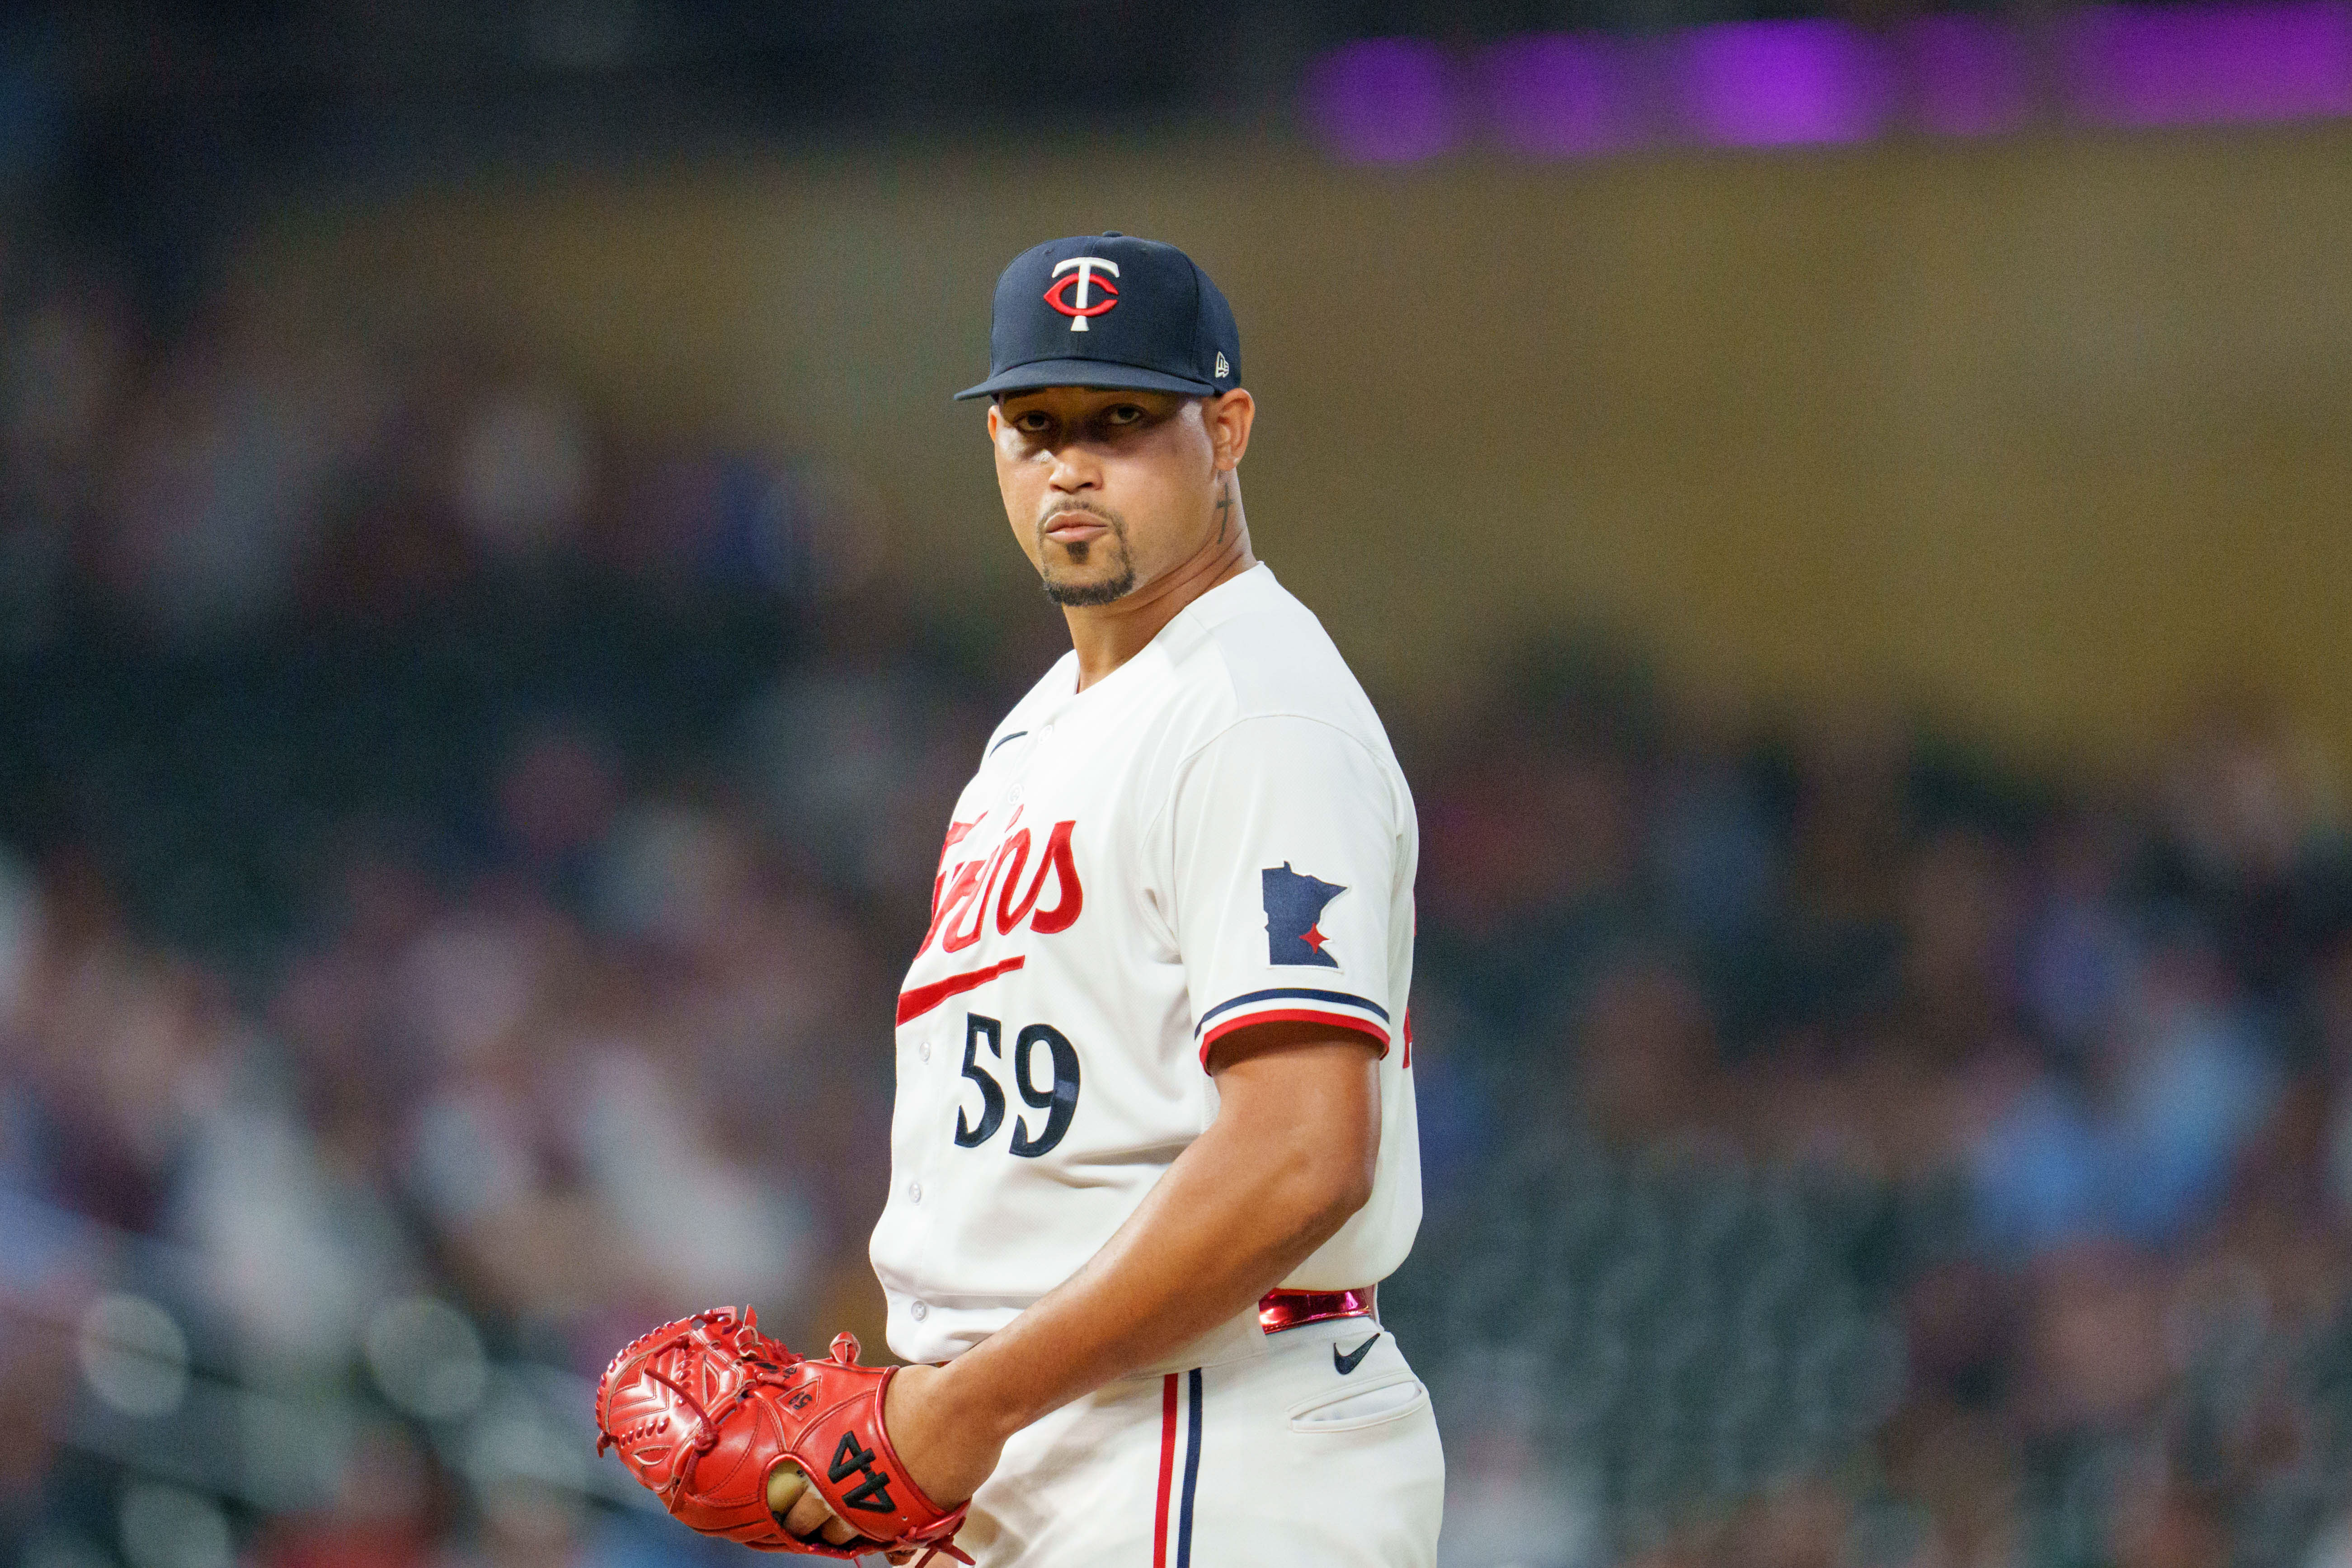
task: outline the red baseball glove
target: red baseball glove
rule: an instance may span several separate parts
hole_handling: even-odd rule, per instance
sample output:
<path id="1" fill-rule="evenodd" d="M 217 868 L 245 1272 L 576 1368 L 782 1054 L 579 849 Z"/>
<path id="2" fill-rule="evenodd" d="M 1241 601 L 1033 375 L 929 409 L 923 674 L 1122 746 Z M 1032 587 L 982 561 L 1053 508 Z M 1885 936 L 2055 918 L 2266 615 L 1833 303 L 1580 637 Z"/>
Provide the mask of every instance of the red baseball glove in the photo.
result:
<path id="1" fill-rule="evenodd" d="M 808 1361 L 758 1331 L 754 1314 L 721 1309 L 664 1325 L 626 1346 L 605 1370 L 597 1390 L 598 1453 L 615 1446 L 624 1462 L 675 1517 L 700 1532 L 726 1537 L 756 1549 L 850 1558 L 875 1552 L 921 1552 L 917 1568 L 939 1552 L 971 1563 L 951 1542 L 968 1510 L 940 1509 L 914 1485 L 882 1427 L 883 1396 L 896 1370 L 858 1366 L 858 1341 L 846 1332 L 833 1341 L 831 1360 Z M 799 1468 L 833 1512 L 861 1533 L 842 1546 L 791 1535 L 766 1505 L 768 1478 L 787 1461 Z"/>

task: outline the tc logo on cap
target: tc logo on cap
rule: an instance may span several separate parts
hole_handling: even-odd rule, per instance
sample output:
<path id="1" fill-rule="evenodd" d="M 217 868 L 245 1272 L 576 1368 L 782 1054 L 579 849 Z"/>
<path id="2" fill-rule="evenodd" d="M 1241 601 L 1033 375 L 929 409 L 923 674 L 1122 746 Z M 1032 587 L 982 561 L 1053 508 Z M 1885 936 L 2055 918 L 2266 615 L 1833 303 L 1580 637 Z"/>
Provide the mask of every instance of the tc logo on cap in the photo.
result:
<path id="1" fill-rule="evenodd" d="M 1088 331 L 1088 318 L 1107 313 L 1117 304 L 1118 289 L 1098 274 L 1115 278 L 1120 274 L 1117 263 L 1097 257 L 1072 257 L 1054 265 L 1053 274 L 1057 279 L 1042 297 L 1052 309 L 1071 318 L 1071 331 Z M 1098 289 L 1104 297 L 1097 300 L 1090 300 L 1090 292 Z M 1068 297 L 1075 287 L 1075 301 Z"/>

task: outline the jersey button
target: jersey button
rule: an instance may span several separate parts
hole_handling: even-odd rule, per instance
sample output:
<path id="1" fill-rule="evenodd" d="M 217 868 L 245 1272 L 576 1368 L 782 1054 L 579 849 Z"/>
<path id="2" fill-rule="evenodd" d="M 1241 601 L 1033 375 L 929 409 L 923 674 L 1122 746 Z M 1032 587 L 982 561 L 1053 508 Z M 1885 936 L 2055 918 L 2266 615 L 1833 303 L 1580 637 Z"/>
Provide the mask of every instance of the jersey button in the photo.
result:
<path id="1" fill-rule="evenodd" d="M 932 1053 L 932 1047 L 930 1042 L 927 1040 L 920 1043 L 919 1047 L 919 1054 L 921 1060 L 927 1062 L 930 1059 Z"/>
<path id="2" fill-rule="evenodd" d="M 920 1321 L 928 1317 L 928 1304 L 920 1300 L 916 1300 L 909 1306 L 909 1314 L 916 1321 Z"/>
<path id="3" fill-rule="evenodd" d="M 907 1196 L 910 1202 L 919 1204 L 922 1198 L 922 1187 L 919 1182 L 910 1182 L 907 1188 Z"/>

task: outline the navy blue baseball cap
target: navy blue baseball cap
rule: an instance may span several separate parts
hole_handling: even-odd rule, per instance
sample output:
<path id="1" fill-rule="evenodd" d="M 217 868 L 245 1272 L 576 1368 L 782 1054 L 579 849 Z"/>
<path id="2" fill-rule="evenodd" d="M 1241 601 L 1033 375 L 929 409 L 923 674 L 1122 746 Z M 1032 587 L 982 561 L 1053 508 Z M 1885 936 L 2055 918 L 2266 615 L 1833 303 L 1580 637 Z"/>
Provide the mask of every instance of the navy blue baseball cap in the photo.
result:
<path id="1" fill-rule="evenodd" d="M 959 400 L 1024 392 L 1053 386 L 1148 390 L 1189 395 L 1215 395 L 1241 385 L 1237 327 L 1226 300 L 1207 275 L 1181 251 L 1168 244 L 1108 232 L 1050 241 L 1022 254 L 1001 275 L 993 299 L 990 378 L 956 395 Z"/>

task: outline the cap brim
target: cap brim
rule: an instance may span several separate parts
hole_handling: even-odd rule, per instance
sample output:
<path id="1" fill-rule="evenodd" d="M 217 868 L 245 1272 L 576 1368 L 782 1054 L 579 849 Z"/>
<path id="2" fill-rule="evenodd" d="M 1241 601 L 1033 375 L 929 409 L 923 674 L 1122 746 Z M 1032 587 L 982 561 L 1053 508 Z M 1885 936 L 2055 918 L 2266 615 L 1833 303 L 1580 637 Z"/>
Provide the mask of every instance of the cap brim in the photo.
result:
<path id="1" fill-rule="evenodd" d="M 1230 389 L 1207 382 L 1148 369 L 1093 359 L 1070 358 L 1040 361 L 1012 367 L 978 384 L 955 395 L 955 401 L 1026 392 L 1055 386 L 1071 386 L 1106 390 L 1146 390 L 1193 395 L 1213 395 Z"/>

